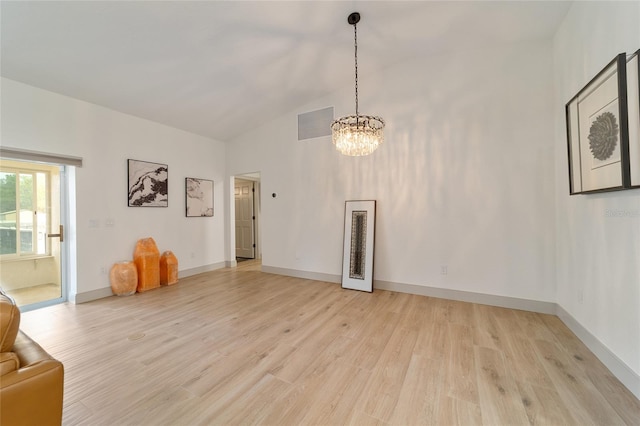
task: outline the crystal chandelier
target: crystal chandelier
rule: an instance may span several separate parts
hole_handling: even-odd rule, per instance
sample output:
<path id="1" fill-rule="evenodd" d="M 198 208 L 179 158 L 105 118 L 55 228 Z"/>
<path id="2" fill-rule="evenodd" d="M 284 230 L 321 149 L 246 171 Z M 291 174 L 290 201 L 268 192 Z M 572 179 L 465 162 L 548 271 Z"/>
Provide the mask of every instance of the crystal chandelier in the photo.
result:
<path id="1" fill-rule="evenodd" d="M 356 12 L 349 14 L 348 23 L 354 26 L 355 64 L 355 115 L 349 115 L 334 120 L 331 126 L 333 143 L 338 151 L 345 155 L 352 156 L 363 156 L 368 155 L 377 149 L 379 145 L 383 143 L 384 137 L 383 131 L 385 124 L 383 119 L 376 116 L 360 115 L 358 108 L 358 74 L 357 51 L 357 24 L 360 20 L 360 14 Z"/>

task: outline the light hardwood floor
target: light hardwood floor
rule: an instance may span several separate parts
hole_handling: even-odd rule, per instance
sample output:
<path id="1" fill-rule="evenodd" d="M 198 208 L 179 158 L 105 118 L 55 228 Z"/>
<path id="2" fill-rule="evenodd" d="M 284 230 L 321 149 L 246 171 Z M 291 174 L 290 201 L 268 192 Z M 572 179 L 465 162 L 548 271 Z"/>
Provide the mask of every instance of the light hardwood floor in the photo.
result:
<path id="1" fill-rule="evenodd" d="M 342 290 L 339 285 L 262 273 L 254 262 L 242 262 L 239 267 L 220 270 L 183 279 L 178 284 L 127 297 L 113 297 L 81 305 L 63 304 L 23 314 L 22 328 L 65 365 L 64 425 L 177 425 L 222 424 L 317 425 L 352 424 L 391 425 L 526 425 L 531 424 L 574 425 L 640 425 L 640 403 L 555 316 L 376 290 L 373 294 Z"/>

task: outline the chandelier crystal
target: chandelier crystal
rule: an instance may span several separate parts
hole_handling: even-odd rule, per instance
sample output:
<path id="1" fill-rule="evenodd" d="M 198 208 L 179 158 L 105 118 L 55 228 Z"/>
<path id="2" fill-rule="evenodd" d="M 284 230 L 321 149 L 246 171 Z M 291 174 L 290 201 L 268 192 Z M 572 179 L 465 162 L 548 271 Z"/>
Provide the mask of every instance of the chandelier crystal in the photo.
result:
<path id="1" fill-rule="evenodd" d="M 378 116 L 360 115 L 358 109 L 358 74 L 357 51 L 357 24 L 360 20 L 360 13 L 354 12 L 348 16 L 348 23 L 354 26 L 355 66 L 355 115 L 349 115 L 334 120 L 331 126 L 332 134 L 332 141 L 338 151 L 345 155 L 352 156 L 363 156 L 368 155 L 375 151 L 384 141 L 384 136 L 383 131 L 385 124 L 384 120 Z"/>
<path id="2" fill-rule="evenodd" d="M 332 125 L 332 140 L 338 151 L 345 155 L 354 156 L 365 156 L 370 154 L 375 151 L 384 140 L 383 127 L 384 129 L 384 122 L 380 117 L 348 115 L 335 120 Z"/>

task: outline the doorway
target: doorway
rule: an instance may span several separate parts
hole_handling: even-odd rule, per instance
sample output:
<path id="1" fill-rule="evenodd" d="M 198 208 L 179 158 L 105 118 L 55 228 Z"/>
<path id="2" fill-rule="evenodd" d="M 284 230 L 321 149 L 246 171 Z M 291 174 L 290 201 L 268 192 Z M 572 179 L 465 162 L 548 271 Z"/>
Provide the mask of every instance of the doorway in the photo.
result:
<path id="1" fill-rule="evenodd" d="M 238 175 L 234 179 L 235 230 L 235 256 L 237 261 L 242 261 L 261 258 L 260 223 L 260 177 L 259 173 Z"/>
<path id="2" fill-rule="evenodd" d="M 0 271 L 0 284 L 4 291 L 15 299 L 21 310 L 25 311 L 67 300 L 67 288 L 64 277 L 64 252 L 65 210 L 62 202 L 65 198 L 65 166 L 4 159 L 0 159 L 0 263 L 2 267 Z"/>

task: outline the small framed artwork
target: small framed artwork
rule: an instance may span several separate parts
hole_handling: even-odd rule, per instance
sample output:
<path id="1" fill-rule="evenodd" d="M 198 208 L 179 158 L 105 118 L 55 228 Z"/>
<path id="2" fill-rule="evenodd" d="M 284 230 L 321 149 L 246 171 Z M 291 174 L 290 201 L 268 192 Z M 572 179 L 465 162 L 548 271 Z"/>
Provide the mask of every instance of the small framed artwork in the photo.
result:
<path id="1" fill-rule="evenodd" d="M 566 113 L 568 148 L 570 194 L 601 192 L 628 189 L 630 184 L 629 141 L 626 64 L 626 56 L 623 52 L 615 58 L 572 99 L 566 104 Z"/>
<path id="2" fill-rule="evenodd" d="M 168 207 L 168 166 L 164 164 L 128 159 L 128 207 Z"/>
<path id="3" fill-rule="evenodd" d="M 210 180 L 186 177 L 185 180 L 186 217 L 214 217 L 214 212 L 213 198 L 214 192 L 214 182 Z"/>
<path id="4" fill-rule="evenodd" d="M 627 63 L 627 83 L 628 105 L 629 133 L 629 151 L 631 188 L 640 188 L 640 49 L 628 58 Z"/>
<path id="5" fill-rule="evenodd" d="M 373 292 L 373 271 L 376 203 L 375 199 L 362 201 L 346 201 L 345 206 L 344 235 L 342 282 L 342 288 Z"/>

